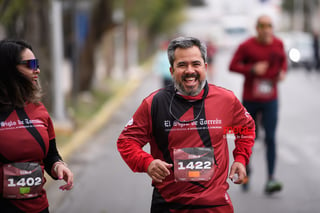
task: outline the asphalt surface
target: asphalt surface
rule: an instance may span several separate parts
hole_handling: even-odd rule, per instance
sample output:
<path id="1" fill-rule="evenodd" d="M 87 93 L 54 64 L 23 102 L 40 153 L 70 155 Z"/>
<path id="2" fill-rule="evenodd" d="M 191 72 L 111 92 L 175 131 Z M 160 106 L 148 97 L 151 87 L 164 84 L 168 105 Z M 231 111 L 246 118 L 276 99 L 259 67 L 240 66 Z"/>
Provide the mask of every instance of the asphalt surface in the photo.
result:
<path id="1" fill-rule="evenodd" d="M 89 122 L 87 128 L 91 134 L 86 134 L 84 128 L 80 133 L 76 133 L 73 143 L 66 152 L 64 146 L 61 150 L 67 157 L 67 161 L 75 176 L 75 185 L 73 190 L 69 192 L 63 192 L 58 189 L 61 182 L 51 182 L 47 187 L 50 211 L 54 213 L 138 213 L 149 212 L 152 190 L 150 178 L 145 174 L 133 173 L 122 160 L 116 148 L 116 142 L 119 135 L 124 126 L 131 117 L 145 96 L 161 86 L 160 79 L 155 76 L 149 74 L 130 83 L 125 92 L 119 93 L 119 98 L 115 100 L 116 104 L 111 107 L 106 105 L 107 110 Z M 251 160 L 253 171 L 250 184 L 250 190 L 244 194 L 239 185 L 230 184 L 230 194 L 236 213 L 287 213 L 314 213 L 319 212 L 320 190 L 319 184 L 320 176 L 320 159 L 318 155 L 320 151 L 320 130 L 319 126 L 320 114 L 320 100 L 319 96 L 320 86 L 320 73 L 310 73 L 299 69 L 289 71 L 287 78 L 280 86 L 280 103 L 279 122 L 277 138 L 278 150 L 278 161 L 276 171 L 276 177 L 285 184 L 283 190 L 279 193 L 267 197 L 263 192 L 266 179 L 266 170 L 265 151 L 262 137 L 256 141 Z M 232 51 L 226 51 L 218 54 L 216 60 L 213 77 L 209 77 L 209 81 L 232 90 L 240 98 L 241 94 L 242 76 L 230 73 L 227 69 Z M 100 122 L 100 129 L 98 124 L 95 130 L 90 130 L 90 126 Z M 229 141 L 230 149 L 234 148 L 233 143 Z"/>

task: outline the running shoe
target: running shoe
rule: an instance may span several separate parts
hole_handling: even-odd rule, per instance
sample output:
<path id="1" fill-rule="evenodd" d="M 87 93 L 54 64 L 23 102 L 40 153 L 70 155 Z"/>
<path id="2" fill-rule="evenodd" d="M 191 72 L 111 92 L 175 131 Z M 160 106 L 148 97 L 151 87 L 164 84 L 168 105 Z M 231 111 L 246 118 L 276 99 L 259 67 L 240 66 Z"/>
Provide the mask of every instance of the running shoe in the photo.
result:
<path id="1" fill-rule="evenodd" d="M 282 189 L 282 183 L 278 182 L 280 181 L 273 180 L 269 180 L 266 185 L 265 189 L 265 193 L 269 195 L 275 192 L 281 191 Z"/>

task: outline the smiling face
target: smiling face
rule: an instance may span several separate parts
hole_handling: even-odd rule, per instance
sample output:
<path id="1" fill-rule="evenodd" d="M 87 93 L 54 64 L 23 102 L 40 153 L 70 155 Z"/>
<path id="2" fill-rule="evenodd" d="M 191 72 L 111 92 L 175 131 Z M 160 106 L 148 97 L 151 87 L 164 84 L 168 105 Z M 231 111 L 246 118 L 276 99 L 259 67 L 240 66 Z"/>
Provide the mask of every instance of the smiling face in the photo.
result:
<path id="1" fill-rule="evenodd" d="M 174 81 L 175 86 L 178 91 L 184 95 L 195 96 L 199 94 L 203 88 L 205 84 L 206 80 L 206 75 L 207 65 L 204 61 L 201 55 L 200 49 L 196 46 L 193 46 L 189 48 L 177 48 L 175 51 L 175 59 L 172 67 L 170 67 L 170 71 Z"/>
<path id="2" fill-rule="evenodd" d="M 19 64 L 18 66 L 17 64 L 17 69 L 24 75 L 34 83 L 36 83 L 38 79 L 38 75 L 40 74 L 40 68 L 34 69 L 29 68 L 26 64 Z M 21 53 L 21 61 L 29 60 L 31 59 L 35 59 L 35 57 L 33 53 L 30 49 L 26 48 Z"/>

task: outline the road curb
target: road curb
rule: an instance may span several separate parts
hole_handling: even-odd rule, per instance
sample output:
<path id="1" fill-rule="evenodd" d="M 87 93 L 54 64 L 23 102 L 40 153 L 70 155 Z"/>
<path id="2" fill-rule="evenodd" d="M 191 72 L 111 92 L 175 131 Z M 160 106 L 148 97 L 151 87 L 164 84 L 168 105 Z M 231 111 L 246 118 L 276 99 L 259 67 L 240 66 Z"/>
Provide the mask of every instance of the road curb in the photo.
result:
<path id="1" fill-rule="evenodd" d="M 109 121 L 115 110 L 124 102 L 126 98 L 136 90 L 140 84 L 141 80 L 145 77 L 146 73 L 142 71 L 133 77 L 130 78 L 127 83 L 122 86 L 108 101 L 104 103 L 100 110 L 88 121 L 86 125 L 73 133 L 73 135 L 70 140 L 60 147 L 58 147 L 59 153 L 62 157 L 65 162 L 69 162 L 68 161 L 70 157 L 76 149 L 87 142 L 92 135 L 98 131 Z M 45 188 L 48 188 L 51 184 L 53 180 L 47 173 L 45 173 L 46 183 Z"/>
<path id="2" fill-rule="evenodd" d="M 66 144 L 59 148 L 59 152 L 63 159 L 67 162 L 71 155 L 77 148 L 83 144 L 95 133 L 103 127 L 110 119 L 116 109 L 124 102 L 127 97 L 135 91 L 140 84 L 142 78 L 143 72 L 137 76 L 129 79 L 127 83 L 123 85 L 123 87 L 116 92 L 111 99 L 109 99 L 93 117 L 88 121 L 86 125 L 75 132 L 70 140 Z"/>

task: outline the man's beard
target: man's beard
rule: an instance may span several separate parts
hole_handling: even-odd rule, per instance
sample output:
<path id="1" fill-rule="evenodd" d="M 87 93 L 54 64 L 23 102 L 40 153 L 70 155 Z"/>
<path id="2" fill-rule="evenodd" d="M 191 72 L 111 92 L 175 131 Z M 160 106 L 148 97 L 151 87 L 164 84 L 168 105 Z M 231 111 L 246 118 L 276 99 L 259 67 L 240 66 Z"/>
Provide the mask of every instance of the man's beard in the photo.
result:
<path id="1" fill-rule="evenodd" d="M 199 94 L 202 90 L 204 87 L 206 82 L 206 78 L 200 82 L 197 88 L 194 88 L 189 91 L 189 92 L 185 90 L 185 89 L 182 82 L 183 82 L 184 79 L 188 77 L 196 77 L 196 80 L 199 80 L 199 75 L 184 75 L 183 77 L 182 75 L 182 81 L 180 82 L 178 82 L 174 75 L 173 77 L 174 83 L 175 88 L 183 95 L 188 96 L 195 96 Z"/>

